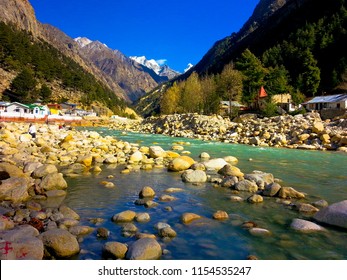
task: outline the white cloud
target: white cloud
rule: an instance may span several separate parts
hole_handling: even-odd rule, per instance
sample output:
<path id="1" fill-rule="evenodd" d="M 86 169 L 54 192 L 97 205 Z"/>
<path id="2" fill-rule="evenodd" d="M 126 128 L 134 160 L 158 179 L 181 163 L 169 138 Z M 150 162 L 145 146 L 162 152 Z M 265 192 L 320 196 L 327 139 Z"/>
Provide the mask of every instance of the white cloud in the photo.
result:
<path id="1" fill-rule="evenodd" d="M 161 66 L 166 64 L 167 60 L 168 59 L 159 59 L 155 61 Z"/>

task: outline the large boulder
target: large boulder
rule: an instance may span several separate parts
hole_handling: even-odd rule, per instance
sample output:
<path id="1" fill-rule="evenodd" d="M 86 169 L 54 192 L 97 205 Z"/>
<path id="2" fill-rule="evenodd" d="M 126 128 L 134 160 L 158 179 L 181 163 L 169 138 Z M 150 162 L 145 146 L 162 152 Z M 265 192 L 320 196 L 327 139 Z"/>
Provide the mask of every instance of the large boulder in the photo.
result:
<path id="1" fill-rule="evenodd" d="M 311 214 L 315 213 L 319 211 L 319 209 L 310 204 L 306 203 L 298 203 L 294 205 L 294 209 L 295 209 L 300 212 L 308 214 L 312 213 Z"/>
<path id="2" fill-rule="evenodd" d="M 281 189 L 281 185 L 275 182 L 275 183 L 270 184 L 266 186 L 263 192 L 263 193 L 264 196 L 268 196 L 272 197 L 277 195 L 277 194 L 280 190 Z"/>
<path id="3" fill-rule="evenodd" d="M 234 185 L 234 188 L 239 191 L 256 192 L 258 191 L 258 187 L 256 183 L 252 181 L 248 180 L 243 180 L 241 181 L 240 181 Z"/>
<path id="4" fill-rule="evenodd" d="M 128 210 L 120 213 L 116 214 L 112 217 L 112 219 L 114 222 L 118 222 L 122 223 L 125 222 L 129 222 L 133 221 L 136 216 L 136 213 L 134 211 Z"/>
<path id="5" fill-rule="evenodd" d="M 93 156 L 91 155 L 82 155 L 78 157 L 76 162 L 79 163 L 80 163 L 86 166 L 86 167 L 90 167 L 92 164 L 93 160 Z"/>
<path id="6" fill-rule="evenodd" d="M 32 177 L 37 178 L 41 178 L 51 173 L 57 173 L 58 171 L 57 167 L 55 165 L 49 164 L 44 164 L 33 171 L 32 176 Z"/>
<path id="7" fill-rule="evenodd" d="M 14 165 L 6 162 L 0 162 L 0 180 L 4 180 L 9 178 L 12 177 L 24 177 L 25 175 L 23 171 L 21 169 Z"/>
<path id="8" fill-rule="evenodd" d="M 234 165 L 238 163 L 238 159 L 236 157 L 232 156 L 227 156 L 223 158 L 225 161 L 232 165 Z"/>
<path id="9" fill-rule="evenodd" d="M 160 258 L 162 254 L 162 249 L 160 245 L 155 239 L 151 238 L 143 238 L 134 242 L 130 247 L 126 254 L 126 259 L 133 260 L 156 260 Z"/>
<path id="10" fill-rule="evenodd" d="M 219 170 L 218 169 L 218 174 L 222 175 L 223 176 L 230 176 L 243 177 L 244 175 L 238 167 L 233 166 L 229 164 L 226 164 L 224 167 Z"/>
<path id="11" fill-rule="evenodd" d="M 143 187 L 139 194 L 139 197 L 142 198 L 154 197 L 155 195 L 155 191 L 150 187 L 148 186 L 144 186 L 146 187 Z"/>
<path id="12" fill-rule="evenodd" d="M 159 146 L 152 146 L 150 147 L 149 148 L 149 153 L 150 157 L 154 158 L 165 157 L 166 157 L 166 152 Z"/>
<path id="13" fill-rule="evenodd" d="M 263 202 L 263 197 L 261 195 L 255 194 L 253 195 L 249 197 L 248 197 L 247 201 L 250 203 L 253 203 L 254 204 Z"/>
<path id="14" fill-rule="evenodd" d="M 225 220 L 229 218 L 229 214 L 228 216 L 227 212 L 220 210 L 219 210 L 215 212 L 212 217 L 214 218 L 212 219 L 219 220 Z"/>
<path id="15" fill-rule="evenodd" d="M 314 215 L 314 219 L 319 222 L 327 224 L 344 228 L 347 228 L 347 200 L 343 200 L 345 201 L 338 202 L 331 205 L 322 209 Z"/>
<path id="16" fill-rule="evenodd" d="M 80 249 L 79 244 L 75 236 L 68 231 L 63 229 L 52 229 L 45 232 L 40 235 L 41 240 L 42 240 L 45 247 L 50 255 L 59 258 L 67 258 L 75 255 L 79 253 Z"/>
<path id="17" fill-rule="evenodd" d="M 40 239 L 31 237 L 28 237 L 13 241 L 0 240 L 0 260 L 42 260 L 44 253 L 44 248 L 43 243 Z"/>
<path id="18" fill-rule="evenodd" d="M 24 165 L 24 169 L 22 170 L 26 173 L 30 173 L 31 174 L 34 170 L 43 165 L 42 163 L 38 162 L 26 162 Z"/>
<path id="19" fill-rule="evenodd" d="M 59 207 L 59 212 L 64 215 L 65 218 L 68 218 L 76 220 L 80 220 L 80 218 L 79 214 L 78 214 L 73 210 L 69 207 L 65 205 L 61 205 L 63 206 Z"/>
<path id="20" fill-rule="evenodd" d="M 323 132 L 324 130 L 324 124 L 322 122 L 318 121 L 316 121 L 315 123 L 314 121 L 312 128 L 312 132 L 315 133 L 319 134 Z"/>
<path id="21" fill-rule="evenodd" d="M 227 164 L 229 164 L 222 158 L 215 158 L 217 159 L 213 159 L 203 162 L 207 170 L 219 170 L 225 166 Z"/>
<path id="22" fill-rule="evenodd" d="M 206 152 L 202 152 L 199 156 L 200 158 L 205 159 L 209 159 L 210 157 L 210 155 Z"/>
<path id="23" fill-rule="evenodd" d="M 194 221 L 195 220 L 203 218 L 201 216 L 194 213 L 185 213 L 181 216 L 181 220 L 184 224 L 188 224 Z"/>
<path id="24" fill-rule="evenodd" d="M 118 158 L 116 156 L 112 155 L 107 155 L 109 156 L 106 156 L 104 161 L 102 161 L 106 164 L 114 164 L 118 162 Z"/>
<path id="25" fill-rule="evenodd" d="M 137 213 L 135 219 L 138 222 L 144 223 L 150 221 L 150 215 L 148 213 L 144 212 L 145 213 Z"/>
<path id="26" fill-rule="evenodd" d="M 181 175 L 183 182 L 194 183 L 203 183 L 207 181 L 207 176 L 205 172 L 201 170 L 193 170 L 189 169 L 191 170 L 187 170 Z"/>
<path id="27" fill-rule="evenodd" d="M 281 187 L 281 188 L 278 193 L 278 196 L 281 198 L 297 198 L 302 199 L 300 198 L 305 198 L 305 194 L 302 193 L 295 190 L 294 188 L 290 187 Z"/>
<path id="28" fill-rule="evenodd" d="M 168 167 L 169 170 L 172 171 L 183 171 L 189 169 L 195 162 L 191 157 L 185 156 L 181 156 L 177 158 L 174 158 L 170 163 Z"/>
<path id="29" fill-rule="evenodd" d="M 273 174 L 260 171 L 254 171 L 250 174 L 245 175 L 245 179 L 252 181 L 254 181 L 258 186 L 262 185 L 266 186 L 264 185 L 270 184 L 274 182 L 274 178 Z"/>
<path id="30" fill-rule="evenodd" d="M 94 230 L 94 228 L 87 226 L 76 225 L 68 228 L 69 232 L 74 235 L 76 236 L 80 236 L 87 235 L 93 232 Z"/>
<path id="31" fill-rule="evenodd" d="M 293 220 L 290 226 L 293 229 L 302 232 L 307 233 L 320 231 L 324 231 L 326 230 L 322 227 L 312 222 L 305 220 L 296 218 L 296 219 Z"/>
<path id="32" fill-rule="evenodd" d="M 143 160 L 144 159 L 144 155 L 139 151 L 136 151 L 130 156 L 129 161 L 134 162 L 139 162 Z"/>
<path id="33" fill-rule="evenodd" d="M 39 236 L 39 231 L 35 228 L 29 225 L 19 225 L 21 226 L 16 226 L 16 227 L 10 230 L 0 232 L 0 240 L 13 241 L 14 241 L 31 237 L 35 237 Z"/>
<path id="34" fill-rule="evenodd" d="M 61 173 L 50 173 L 45 176 L 44 177 L 41 182 L 40 185 L 41 188 L 46 191 L 58 189 L 56 190 L 62 190 L 68 188 L 67 183 L 63 177 L 63 174 Z"/>
<path id="35" fill-rule="evenodd" d="M 104 253 L 113 257 L 117 259 L 124 259 L 127 251 L 128 249 L 127 245 L 119 242 L 108 242 L 104 245 L 103 249 Z"/>
<path id="36" fill-rule="evenodd" d="M 26 178 L 20 177 L 12 177 L 1 181 L 0 196 L 0 200 L 6 200 L 14 202 L 20 202 L 29 199 L 28 189 L 29 189 L 28 181 Z"/>
<path id="37" fill-rule="evenodd" d="M 221 187 L 230 188 L 234 187 L 236 183 L 240 182 L 239 181 L 238 177 L 234 176 L 229 176 L 231 177 L 226 177 L 222 180 L 221 185 Z"/>

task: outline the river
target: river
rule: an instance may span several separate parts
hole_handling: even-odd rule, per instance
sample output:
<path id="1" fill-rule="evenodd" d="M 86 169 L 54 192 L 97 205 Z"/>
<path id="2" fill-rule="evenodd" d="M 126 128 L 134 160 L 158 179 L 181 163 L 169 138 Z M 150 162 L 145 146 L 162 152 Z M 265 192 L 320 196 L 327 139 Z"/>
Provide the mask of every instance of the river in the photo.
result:
<path id="1" fill-rule="evenodd" d="M 81 252 L 76 259 L 103 259 L 102 248 L 107 241 L 117 241 L 129 244 L 135 241 L 135 237 L 126 237 L 122 235 L 122 226 L 111 221 L 113 215 L 125 210 L 132 210 L 136 212 L 148 212 L 152 219 L 146 223 L 134 222 L 140 232 L 156 234 L 154 225 L 159 222 L 166 222 L 177 232 L 177 236 L 169 240 L 157 238 L 165 253 L 161 259 L 184 260 L 214 259 L 243 260 L 252 254 L 263 260 L 321 259 L 347 259 L 347 245 L 346 230 L 326 226 L 327 232 L 304 234 L 290 229 L 290 223 L 295 218 L 312 220 L 311 216 L 306 216 L 280 203 L 274 198 L 265 197 L 262 204 L 250 204 L 246 202 L 231 202 L 229 198 L 232 194 L 231 189 L 217 188 L 210 183 L 198 186 L 181 182 L 180 173 L 169 172 L 165 169 L 142 170 L 121 175 L 124 165 L 102 165 L 102 172 L 95 174 L 89 173 L 76 178 L 66 178 L 69 186 L 65 203 L 81 215 L 81 224 L 96 227 L 106 227 L 111 233 L 107 240 L 98 238 L 95 231 L 81 240 Z M 144 146 L 158 145 L 168 151 L 175 142 L 185 142 L 185 148 L 195 160 L 199 161 L 199 153 L 208 152 L 212 158 L 222 157 L 232 155 L 239 159 L 238 167 L 246 174 L 256 170 L 272 173 L 277 178 L 282 180 L 281 185 L 292 187 L 307 194 L 305 201 L 309 203 L 324 199 L 330 204 L 347 199 L 347 155 L 334 152 L 311 151 L 256 147 L 216 142 L 204 142 L 199 140 L 167 137 L 160 135 L 149 135 L 129 132 L 125 136 L 122 132 L 101 128 L 92 128 L 103 136 L 112 135 L 119 139 Z M 148 208 L 133 204 L 143 186 L 151 186 L 158 194 L 154 200 L 160 204 L 156 207 Z M 242 227 L 240 223 L 253 220 L 259 227 L 271 230 L 271 236 L 259 237 L 251 235 L 248 230 Z M 172 194 L 177 200 L 169 202 L 158 201 L 158 197 L 171 187 L 183 188 L 184 191 Z M 192 212 L 205 217 L 197 222 L 185 226 L 180 220 L 181 215 L 186 212 Z M 222 221 L 212 220 L 212 214 L 219 209 L 229 213 L 229 219 Z M 99 183 L 106 180 L 116 184 L 115 188 L 106 188 Z M 104 218 L 103 222 L 96 226 L 90 222 L 88 218 Z M 250 193 L 239 193 L 240 196 L 246 199 Z M 113 179 L 106 179 L 110 175 L 114 175 Z"/>

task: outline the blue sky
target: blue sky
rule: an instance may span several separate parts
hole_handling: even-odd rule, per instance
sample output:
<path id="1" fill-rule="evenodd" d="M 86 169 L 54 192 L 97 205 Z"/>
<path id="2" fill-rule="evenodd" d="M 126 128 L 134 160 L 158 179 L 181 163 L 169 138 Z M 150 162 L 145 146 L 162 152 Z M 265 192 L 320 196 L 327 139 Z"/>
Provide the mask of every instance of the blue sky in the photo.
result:
<path id="1" fill-rule="evenodd" d="M 185 69 L 188 63 L 197 64 L 216 41 L 238 31 L 250 16 L 259 0 L 174 0 L 170 1 L 160 0 L 49 0 L 30 0 L 35 10 L 38 20 L 43 23 L 48 23 L 58 28 L 71 37 L 87 37 L 92 40 L 99 40 L 113 49 L 117 49 L 128 56 L 140 56 L 144 55 L 149 59 L 164 60 L 171 68 L 181 72 Z"/>

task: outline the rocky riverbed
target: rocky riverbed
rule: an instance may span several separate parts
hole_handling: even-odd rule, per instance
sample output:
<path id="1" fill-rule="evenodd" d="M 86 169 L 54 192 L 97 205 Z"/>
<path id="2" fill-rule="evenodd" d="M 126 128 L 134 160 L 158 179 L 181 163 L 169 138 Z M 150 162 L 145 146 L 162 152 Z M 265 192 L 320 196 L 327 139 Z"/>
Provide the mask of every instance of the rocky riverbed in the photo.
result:
<path id="1" fill-rule="evenodd" d="M 168 152 L 157 146 L 146 147 L 118 140 L 110 136 L 103 137 L 96 132 L 59 129 L 56 125 L 38 125 L 37 138 L 33 139 L 27 132 L 29 124 L 21 123 L 1 123 L 0 138 L 0 251 L 0 259 L 55 259 L 70 258 L 80 252 L 79 241 L 86 235 L 96 232 L 98 237 L 108 238 L 108 228 L 98 228 L 96 219 L 95 226 L 85 226 L 80 224 L 80 215 L 63 204 L 68 188 L 65 178 L 79 176 L 85 172 L 100 172 L 105 165 L 119 164 L 124 166 L 122 173 L 130 173 L 139 169 L 150 170 L 154 168 L 166 168 L 171 172 L 180 172 L 183 184 L 210 184 L 215 187 L 231 189 L 234 195 L 229 199 L 236 202 L 242 201 L 249 204 L 264 203 L 264 196 L 273 199 L 295 211 L 309 215 L 313 220 L 294 219 L 291 227 L 301 232 L 313 232 L 325 230 L 322 226 L 328 224 L 347 229 L 347 200 L 328 206 L 325 201 L 306 201 L 306 194 L 284 185 L 271 174 L 258 171 L 246 174 L 236 166 L 238 159 L 232 156 L 211 159 L 206 151 L 201 153 L 201 161 L 197 162 L 188 156 L 179 154 L 180 148 L 177 144 Z M 135 235 L 138 241 L 129 243 L 109 242 L 105 244 L 104 250 L 111 258 L 142 259 L 159 259 L 162 253 L 161 241 L 176 237 L 176 230 L 166 223 L 158 223 L 151 234 L 139 232 L 133 222 L 146 222 L 150 217 L 144 213 L 125 211 L 110 217 L 115 223 L 125 223 L 123 232 L 131 237 Z M 157 207 L 152 198 L 158 196 L 152 188 L 142 186 L 139 190 L 139 198 L 135 203 L 146 208 Z M 250 222 L 246 225 L 251 235 L 264 236 L 272 235 L 270 231 Z M 182 213 L 181 222 L 187 224 L 203 218 L 194 213 Z M 219 221 L 229 219 L 228 214 L 221 209 L 207 218 Z M 166 201 L 175 198 L 169 194 L 181 190 L 173 189 L 165 195 L 161 195 L 160 199 Z M 102 184 L 109 189 L 115 186 L 105 178 Z M 186 131 L 178 127 L 175 131 Z M 165 121 L 161 126 L 166 128 Z M 173 126 L 171 120 L 168 125 Z"/>
<path id="2" fill-rule="evenodd" d="M 255 115 L 250 114 L 244 115 L 238 118 L 233 122 L 226 118 L 219 116 L 206 116 L 194 114 L 174 115 L 147 118 L 139 125 L 139 130 L 148 133 L 157 133 L 177 137 L 197 138 L 203 140 L 211 140 L 242 144 L 246 144 L 259 146 L 282 147 L 297 149 L 330 150 L 347 151 L 347 120 L 342 118 L 332 121 L 330 120 L 322 121 L 318 113 L 306 113 L 308 114 L 292 116 L 288 115 L 268 118 L 259 118 Z"/>
<path id="3" fill-rule="evenodd" d="M 231 121 L 227 118 L 217 115 L 209 116 L 194 114 L 183 114 L 167 115 L 156 117 L 151 117 L 141 120 L 115 121 L 108 123 L 109 128 L 156 134 L 161 134 L 176 137 L 194 138 L 209 141 L 222 141 L 228 143 L 234 143 L 268 147 L 282 147 L 294 149 L 321 150 L 334 150 L 347 152 L 347 120 L 344 116 L 334 120 L 327 120 L 323 121 L 318 113 L 306 113 L 308 114 L 295 116 L 287 115 L 279 116 L 268 118 L 259 118 L 254 114 L 249 114 L 243 115 Z"/>

